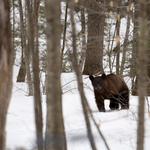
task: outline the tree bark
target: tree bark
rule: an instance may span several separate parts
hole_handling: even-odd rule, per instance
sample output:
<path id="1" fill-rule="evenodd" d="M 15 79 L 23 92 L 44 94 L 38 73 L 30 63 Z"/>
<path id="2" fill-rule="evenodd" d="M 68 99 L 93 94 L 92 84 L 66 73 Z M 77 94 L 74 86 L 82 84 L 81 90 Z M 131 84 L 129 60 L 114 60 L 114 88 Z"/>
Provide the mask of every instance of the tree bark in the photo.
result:
<path id="1" fill-rule="evenodd" d="M 104 30 L 105 15 L 104 10 L 104 5 L 98 0 L 95 1 L 89 0 L 90 2 L 90 4 L 88 8 L 87 7 L 88 13 L 88 38 L 86 54 L 85 64 L 84 67 L 83 74 L 88 75 L 90 75 L 95 74 L 99 72 L 103 72 L 103 48 Z"/>
<path id="2" fill-rule="evenodd" d="M 150 79 L 150 23 L 149 23 L 148 24 L 148 76 Z M 148 23 L 149 21 L 150 22 L 150 5 L 149 0 L 147 0 L 147 15 Z M 147 95 L 150 96 L 150 82 L 147 87 Z"/>
<path id="3" fill-rule="evenodd" d="M 12 38 L 11 30 L 10 17 L 10 4 L 9 0 L 1 0 L 0 3 L 0 84 L 1 82 L 0 87 L 0 150 L 5 150 L 5 134 L 6 116 L 10 100 L 11 96 L 12 88 L 12 80 L 13 62 L 13 57 Z"/>
<path id="4" fill-rule="evenodd" d="M 45 0 L 45 7 L 46 17 L 47 27 L 46 31 L 47 35 L 47 90 L 47 98 L 46 96 L 47 104 L 47 110 L 46 137 L 46 141 L 45 146 L 46 150 L 66 150 L 66 143 L 63 119 L 62 108 L 62 101 L 61 82 L 60 78 L 61 72 L 61 64 L 60 43 L 61 33 L 60 12 L 60 0 Z"/>
<path id="5" fill-rule="evenodd" d="M 17 78 L 17 82 L 25 82 L 26 69 L 25 66 L 25 59 L 22 55 L 21 60 L 21 64 L 18 74 Z"/>
<path id="6" fill-rule="evenodd" d="M 146 5 L 146 0 L 139 0 L 139 28 L 140 36 L 139 34 L 138 57 L 139 64 L 138 77 L 138 84 L 139 98 L 138 115 L 138 121 L 137 138 L 137 150 L 144 150 L 144 124 L 145 118 L 144 120 L 145 102 L 146 91 L 147 79 L 146 77 L 147 73 L 147 22 Z"/>

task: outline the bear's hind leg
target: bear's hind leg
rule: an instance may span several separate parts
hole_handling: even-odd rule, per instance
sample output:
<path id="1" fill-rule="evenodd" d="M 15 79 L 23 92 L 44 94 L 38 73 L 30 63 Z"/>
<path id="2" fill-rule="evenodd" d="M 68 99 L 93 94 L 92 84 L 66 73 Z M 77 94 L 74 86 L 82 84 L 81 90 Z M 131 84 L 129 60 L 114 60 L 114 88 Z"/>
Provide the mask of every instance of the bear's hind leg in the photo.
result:
<path id="1" fill-rule="evenodd" d="M 122 95 L 121 93 L 120 99 L 121 109 L 129 109 L 129 94 L 127 93 L 123 93 Z"/>
<path id="2" fill-rule="evenodd" d="M 110 105 L 109 106 L 111 110 L 115 110 L 119 108 L 119 104 L 116 100 L 112 99 L 110 99 Z"/>

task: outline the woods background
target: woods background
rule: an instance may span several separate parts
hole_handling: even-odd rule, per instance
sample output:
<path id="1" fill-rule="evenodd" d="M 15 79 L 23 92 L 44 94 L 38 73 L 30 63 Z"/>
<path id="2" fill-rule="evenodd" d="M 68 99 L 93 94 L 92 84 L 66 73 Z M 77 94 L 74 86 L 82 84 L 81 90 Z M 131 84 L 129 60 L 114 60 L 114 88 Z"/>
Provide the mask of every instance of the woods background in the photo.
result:
<path id="1" fill-rule="evenodd" d="M 0 149 L 5 150 L 5 124 L 7 111 L 11 94 L 12 66 L 16 65 L 20 67 L 16 82 L 26 82 L 28 85 L 28 96 L 34 95 L 34 103 L 37 143 L 37 150 L 48 149 L 54 150 L 67 149 L 63 122 L 62 107 L 62 100 L 61 95 L 62 93 L 60 76 L 62 72 L 68 73 L 75 71 L 77 77 L 78 87 L 80 94 L 90 143 L 93 150 L 96 149 L 90 128 L 89 115 L 91 112 L 86 99 L 83 88 L 82 75 L 92 75 L 106 73 L 114 73 L 126 79 L 131 81 L 130 93 L 135 96 L 139 95 L 139 120 L 137 139 L 137 150 L 143 150 L 144 130 L 144 96 L 150 96 L 150 7 L 150 0 L 112 0 L 61 0 L 0 0 L 0 83 L 1 81 L 0 90 Z M 47 115 L 46 134 L 44 139 L 43 135 L 42 113 L 41 100 L 41 94 L 47 94 Z M 107 149 L 110 149 L 104 138 Z"/>

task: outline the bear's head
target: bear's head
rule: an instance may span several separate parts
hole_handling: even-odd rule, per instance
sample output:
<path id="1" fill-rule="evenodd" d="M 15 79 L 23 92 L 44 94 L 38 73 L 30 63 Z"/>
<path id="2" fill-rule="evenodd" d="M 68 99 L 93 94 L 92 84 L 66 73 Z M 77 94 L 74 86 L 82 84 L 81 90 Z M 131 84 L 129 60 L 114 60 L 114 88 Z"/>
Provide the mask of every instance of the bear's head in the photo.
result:
<path id="1" fill-rule="evenodd" d="M 90 75 L 89 78 L 91 80 L 95 93 L 97 91 L 98 92 L 103 89 L 105 81 L 105 79 L 106 75 L 104 74 L 101 75 L 103 76 L 92 77 L 94 76 Z"/>

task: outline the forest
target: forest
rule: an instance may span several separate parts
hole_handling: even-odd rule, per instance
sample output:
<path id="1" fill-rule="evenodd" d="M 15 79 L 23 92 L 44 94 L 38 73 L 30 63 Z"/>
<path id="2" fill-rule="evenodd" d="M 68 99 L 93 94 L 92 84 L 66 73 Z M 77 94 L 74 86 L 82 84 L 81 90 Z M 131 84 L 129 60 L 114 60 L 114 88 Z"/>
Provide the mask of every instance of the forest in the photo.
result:
<path id="1" fill-rule="evenodd" d="M 148 150 L 150 147 L 148 143 L 150 139 L 150 105 L 150 23 L 150 0 L 0 0 L 0 99 L 0 150 L 75 150 L 79 149 L 98 150 L 117 150 L 121 149 L 136 150 Z M 112 74 L 112 73 L 122 78 L 129 89 L 129 100 L 130 108 L 124 110 L 120 108 L 117 110 L 110 110 L 109 105 L 112 99 L 105 101 L 106 112 L 99 112 L 95 94 L 90 80 L 98 76 Z M 26 143 L 22 136 L 16 129 L 22 127 L 21 122 L 29 128 L 32 126 L 32 136 L 27 135 L 31 130 L 22 129 L 20 132 L 25 133 L 24 138 L 31 139 Z M 23 117 L 28 118 L 32 125 L 27 122 L 22 120 Z M 16 122 L 14 115 L 19 116 Z M 89 79 L 89 75 L 94 77 Z M 116 80 L 116 86 L 119 86 Z"/>

